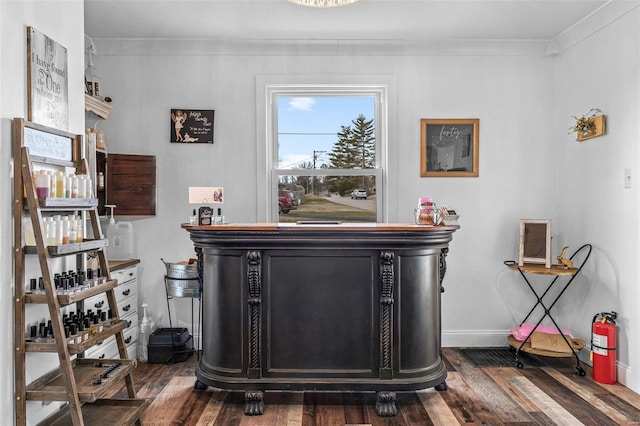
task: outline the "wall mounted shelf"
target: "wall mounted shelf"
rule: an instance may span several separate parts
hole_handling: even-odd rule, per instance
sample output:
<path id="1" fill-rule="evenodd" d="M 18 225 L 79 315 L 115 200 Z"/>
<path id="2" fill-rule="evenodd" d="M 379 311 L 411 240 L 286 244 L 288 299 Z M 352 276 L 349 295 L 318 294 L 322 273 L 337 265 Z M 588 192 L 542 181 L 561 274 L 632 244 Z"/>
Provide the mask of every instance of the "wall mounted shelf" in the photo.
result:
<path id="1" fill-rule="evenodd" d="M 595 130 L 587 134 L 579 132 L 577 132 L 577 140 L 582 141 L 604 135 L 606 131 L 606 120 L 604 115 L 598 115 L 600 116 L 595 116 L 590 119 L 595 125 Z"/>
<path id="2" fill-rule="evenodd" d="M 109 115 L 112 110 L 112 106 L 108 103 L 100 100 L 92 96 L 85 92 L 85 110 L 91 112 L 104 119 L 108 119 Z"/>

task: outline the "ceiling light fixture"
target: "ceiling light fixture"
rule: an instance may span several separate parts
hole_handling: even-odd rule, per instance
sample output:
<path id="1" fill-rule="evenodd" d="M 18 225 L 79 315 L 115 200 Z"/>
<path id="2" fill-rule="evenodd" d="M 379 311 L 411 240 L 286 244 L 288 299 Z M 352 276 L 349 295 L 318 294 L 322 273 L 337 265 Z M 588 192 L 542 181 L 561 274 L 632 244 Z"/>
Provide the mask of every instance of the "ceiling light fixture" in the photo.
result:
<path id="1" fill-rule="evenodd" d="M 359 0 L 287 0 L 290 2 L 299 5 L 322 8 L 335 7 L 342 6 L 355 3 Z"/>

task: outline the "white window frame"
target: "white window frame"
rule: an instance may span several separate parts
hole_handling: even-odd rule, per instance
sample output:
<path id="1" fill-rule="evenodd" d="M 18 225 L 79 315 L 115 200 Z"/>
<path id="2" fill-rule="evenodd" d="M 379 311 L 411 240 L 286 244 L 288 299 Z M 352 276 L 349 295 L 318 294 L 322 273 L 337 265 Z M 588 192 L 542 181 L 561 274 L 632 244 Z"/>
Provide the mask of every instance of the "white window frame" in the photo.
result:
<path id="1" fill-rule="evenodd" d="M 376 182 L 376 211 L 377 222 L 386 222 L 387 215 L 386 202 L 388 186 L 386 172 L 388 164 L 388 84 L 363 84 L 359 83 L 347 84 L 285 84 L 262 82 L 264 100 L 263 119 L 264 139 L 257 138 L 258 165 L 262 164 L 265 168 L 258 167 L 257 173 L 258 185 L 257 204 L 258 208 L 257 215 L 259 221 L 278 222 L 278 204 L 273 194 L 277 194 L 279 177 L 288 175 L 301 176 L 358 176 L 362 175 L 375 176 Z M 277 97 L 318 97 L 320 96 L 370 96 L 375 98 L 375 119 L 376 161 L 375 168 L 366 169 L 278 169 L 278 150 L 276 144 L 278 140 L 277 117 Z M 261 127 L 260 106 L 257 107 L 258 129 Z M 259 95 L 261 82 L 258 82 L 257 90 Z"/>

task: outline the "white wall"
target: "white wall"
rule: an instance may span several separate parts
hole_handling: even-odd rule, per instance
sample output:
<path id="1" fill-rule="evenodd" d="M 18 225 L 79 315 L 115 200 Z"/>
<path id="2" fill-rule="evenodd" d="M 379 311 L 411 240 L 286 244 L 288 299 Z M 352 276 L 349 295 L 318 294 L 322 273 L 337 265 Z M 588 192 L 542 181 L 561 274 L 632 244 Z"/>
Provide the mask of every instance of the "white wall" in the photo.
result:
<path id="1" fill-rule="evenodd" d="M 618 311 L 618 356 L 620 379 L 636 390 L 640 389 L 640 319 L 639 269 L 639 222 L 638 198 L 640 183 L 639 151 L 640 81 L 639 59 L 640 53 L 640 9 L 635 9 L 616 22 L 562 53 L 557 59 L 555 73 L 556 109 L 556 144 L 558 177 L 552 188 L 556 195 L 557 227 L 566 242 L 591 242 L 595 250 L 585 272 L 586 279 L 578 290 L 581 296 L 566 299 L 563 309 L 575 312 L 576 329 L 584 336 L 588 333 L 593 315 L 599 311 Z M 574 135 L 564 135 L 572 122 L 571 116 L 585 114 L 591 108 L 599 108 L 607 116 L 607 135 L 577 143 Z M 632 188 L 623 188 L 624 168 L 632 169 Z"/>
<path id="2" fill-rule="evenodd" d="M 68 49 L 70 132 L 84 133 L 83 77 L 84 69 L 84 38 L 83 33 L 84 9 L 82 0 L 67 1 L 0 1 L 0 56 L 2 63 L 0 70 L 0 171 L 2 175 L 0 179 L 0 260 L 0 272 L 4 278 L 0 290 L 0 343 L 0 362 L 5 368 L 0 369 L 0 411 L 5 417 L 2 423 L 7 424 L 9 418 L 14 418 L 14 401 L 13 344 L 6 344 L 13 341 L 14 306 L 13 301 L 13 251 L 12 192 L 12 146 L 11 119 L 15 117 L 27 118 L 26 75 L 26 26 L 32 26 Z M 54 403 L 43 409 L 40 403 L 29 402 L 28 422 L 34 425 L 46 411 L 56 408 Z M 55 362 L 48 369 L 56 368 Z"/>

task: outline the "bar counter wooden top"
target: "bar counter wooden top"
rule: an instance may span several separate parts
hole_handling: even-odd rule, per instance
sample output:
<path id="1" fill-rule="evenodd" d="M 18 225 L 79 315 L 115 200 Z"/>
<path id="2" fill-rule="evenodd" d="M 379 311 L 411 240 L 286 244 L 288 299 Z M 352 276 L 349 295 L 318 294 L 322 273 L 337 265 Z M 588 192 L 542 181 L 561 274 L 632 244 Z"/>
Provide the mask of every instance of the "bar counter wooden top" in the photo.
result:
<path id="1" fill-rule="evenodd" d="M 318 230 L 321 231 L 347 231 L 380 232 L 388 231 L 397 232 L 419 232 L 450 231 L 459 229 L 459 225 L 449 226 L 420 225 L 407 223 L 357 223 L 314 221 L 305 221 L 293 223 L 275 223 L 271 222 L 257 223 L 231 223 L 212 225 L 201 225 L 181 224 L 182 228 L 188 230 L 217 231 L 277 231 L 281 232 Z"/>

